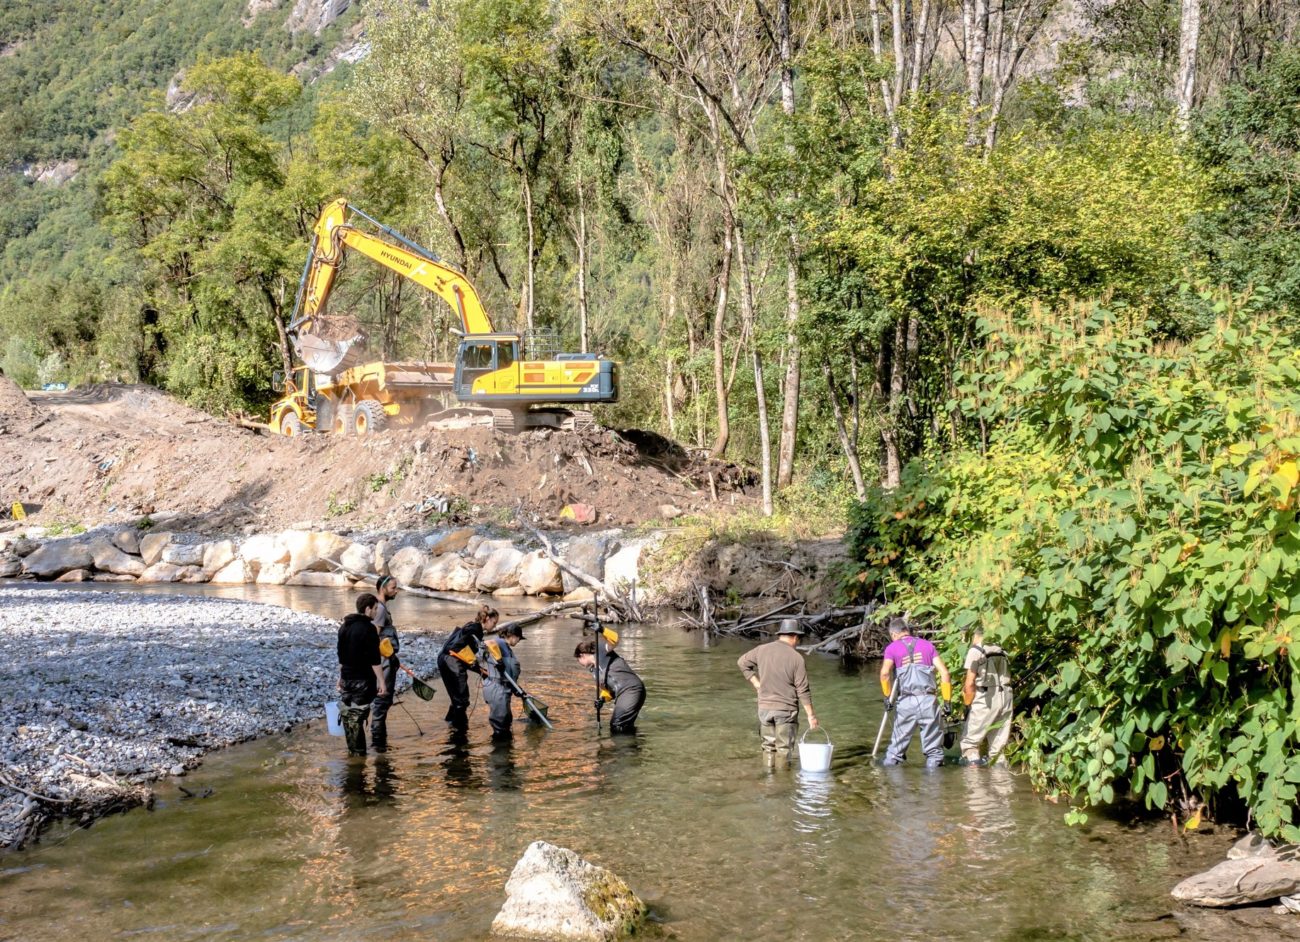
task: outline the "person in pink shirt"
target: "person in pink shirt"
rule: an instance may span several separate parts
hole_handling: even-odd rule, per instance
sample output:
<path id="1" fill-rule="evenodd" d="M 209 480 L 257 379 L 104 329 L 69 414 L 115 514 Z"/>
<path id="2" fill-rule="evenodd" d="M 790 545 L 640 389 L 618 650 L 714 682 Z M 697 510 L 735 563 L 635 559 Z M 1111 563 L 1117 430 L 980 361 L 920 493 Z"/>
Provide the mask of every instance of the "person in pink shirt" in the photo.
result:
<path id="1" fill-rule="evenodd" d="M 914 732 L 919 728 L 926 768 L 934 768 L 943 764 L 943 727 L 936 692 L 936 672 L 946 712 L 951 712 L 952 688 L 950 674 L 933 644 L 910 633 L 904 619 L 896 617 L 889 622 L 891 642 L 885 649 L 880 675 L 886 710 L 895 710 L 890 742 L 883 764 L 898 765 L 904 762 Z M 891 693 L 897 684 L 897 699 L 891 702 Z"/>

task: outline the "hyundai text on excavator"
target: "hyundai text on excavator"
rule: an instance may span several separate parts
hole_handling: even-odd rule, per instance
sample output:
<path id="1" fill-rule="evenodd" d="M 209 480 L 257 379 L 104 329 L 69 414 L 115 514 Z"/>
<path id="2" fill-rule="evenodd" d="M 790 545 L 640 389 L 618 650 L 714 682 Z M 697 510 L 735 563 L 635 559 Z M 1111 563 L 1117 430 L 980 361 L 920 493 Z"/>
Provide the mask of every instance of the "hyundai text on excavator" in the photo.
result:
<path id="1" fill-rule="evenodd" d="M 595 354 L 556 352 L 545 332 L 505 333 L 496 331 L 474 287 L 464 274 L 427 250 L 340 199 L 326 206 L 315 226 L 288 333 L 302 365 L 289 376 L 275 378 L 286 394 L 271 406 L 271 429 L 291 437 L 310 429 L 362 435 L 391 424 L 408 426 L 425 420 L 487 419 L 504 431 L 538 426 L 581 427 L 593 421 L 589 412 L 567 408 L 572 405 L 616 402 L 618 395 L 618 363 Z M 454 363 L 365 361 L 364 336 L 353 323 L 328 316 L 327 305 L 345 254 L 350 249 L 432 291 L 455 311 L 463 327 Z M 370 226 L 363 229 L 352 222 L 358 218 Z"/>

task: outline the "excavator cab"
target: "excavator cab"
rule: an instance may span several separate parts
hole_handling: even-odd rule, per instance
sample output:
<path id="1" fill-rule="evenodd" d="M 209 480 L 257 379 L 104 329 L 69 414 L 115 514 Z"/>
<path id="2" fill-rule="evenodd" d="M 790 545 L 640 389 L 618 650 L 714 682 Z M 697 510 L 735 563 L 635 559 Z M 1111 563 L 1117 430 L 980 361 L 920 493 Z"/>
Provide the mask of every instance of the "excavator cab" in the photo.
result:
<path id="1" fill-rule="evenodd" d="M 455 395 L 463 401 L 471 401 L 513 389 L 517 382 L 517 371 L 515 367 L 517 357 L 518 337 L 468 336 L 461 343 L 457 352 L 454 388 Z"/>

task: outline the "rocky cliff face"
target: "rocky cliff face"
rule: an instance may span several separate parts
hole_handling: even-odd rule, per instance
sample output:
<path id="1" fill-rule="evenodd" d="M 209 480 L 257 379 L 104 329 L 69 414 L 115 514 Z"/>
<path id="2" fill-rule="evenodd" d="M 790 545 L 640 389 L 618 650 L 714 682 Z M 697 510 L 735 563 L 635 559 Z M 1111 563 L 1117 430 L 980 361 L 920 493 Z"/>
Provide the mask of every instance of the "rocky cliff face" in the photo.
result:
<path id="1" fill-rule="evenodd" d="M 350 6 L 351 0 L 295 0 L 286 25 L 289 30 L 294 33 L 308 31 L 318 35 L 338 18 Z M 257 2 L 259 0 L 250 0 L 250 5 Z"/>

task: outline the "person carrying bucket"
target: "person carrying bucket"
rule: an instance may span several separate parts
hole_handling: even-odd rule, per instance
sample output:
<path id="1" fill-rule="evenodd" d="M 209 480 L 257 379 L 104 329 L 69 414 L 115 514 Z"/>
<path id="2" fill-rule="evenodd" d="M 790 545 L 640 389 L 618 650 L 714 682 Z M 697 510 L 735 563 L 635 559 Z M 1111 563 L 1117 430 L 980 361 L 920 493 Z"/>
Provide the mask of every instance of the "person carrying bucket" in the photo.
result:
<path id="1" fill-rule="evenodd" d="M 506 628 L 499 638 L 487 637 L 482 645 L 483 657 L 487 670 L 482 683 L 482 696 L 489 709 L 489 720 L 495 738 L 510 737 L 513 720 L 512 703 L 511 699 L 521 672 L 520 664 L 513 651 L 514 646 L 525 637 L 521 628 L 512 625 Z"/>
<path id="2" fill-rule="evenodd" d="M 378 633 L 381 656 L 381 666 L 387 691 L 378 695 L 371 703 L 370 726 L 372 746 L 377 753 L 387 752 L 387 734 L 386 717 L 394 702 L 397 676 L 400 664 L 397 654 L 401 644 L 386 604 L 398 595 L 397 581 L 391 576 L 382 576 L 376 584 L 377 604 L 373 622 Z"/>
<path id="3" fill-rule="evenodd" d="M 768 763 L 773 765 L 779 756 L 788 764 L 798 730 L 798 711 L 801 705 L 805 711 L 811 728 L 818 729 L 819 723 L 814 711 L 804 657 L 795 649 L 805 631 L 796 619 L 784 619 L 780 622 L 777 640 L 756 647 L 739 658 L 738 665 L 743 675 L 757 692 L 757 706 L 763 753 Z"/>
<path id="4" fill-rule="evenodd" d="M 356 600 L 356 612 L 347 616 L 338 631 L 337 654 L 340 667 L 338 683 L 341 705 L 341 718 L 350 756 L 364 756 L 366 752 L 365 718 L 376 695 L 386 695 L 389 690 L 382 671 L 379 638 L 373 622 L 380 602 L 373 594 L 365 593 Z"/>
<path id="5" fill-rule="evenodd" d="M 940 767 L 943 762 L 943 728 L 939 704 L 935 698 L 937 672 L 945 713 L 951 712 L 952 686 L 949 672 L 931 642 L 912 636 L 903 618 L 895 617 L 888 622 L 891 642 L 885 649 L 880 676 L 886 711 L 893 710 L 894 716 L 890 741 L 883 765 L 898 765 L 904 762 L 913 734 L 919 727 L 926 768 Z M 897 686 L 897 701 L 890 700 L 895 682 Z"/>
<path id="6" fill-rule="evenodd" d="M 457 628 L 449 637 L 440 650 L 437 661 L 439 672 L 448 693 L 450 704 L 445 718 L 454 728 L 463 729 L 468 725 L 469 690 L 468 671 L 471 667 L 481 675 L 486 675 L 486 671 L 478 661 L 485 633 L 493 630 L 500 616 L 496 610 L 485 605 L 480 607 L 476 619 Z"/>
<path id="7" fill-rule="evenodd" d="M 985 644 L 982 632 L 976 632 L 964 663 L 963 701 L 969 709 L 961 747 L 963 764 L 994 764 L 999 760 L 1009 738 L 1013 708 L 1008 658 L 1000 646 L 992 643 Z M 987 759 L 981 758 L 981 747 L 987 739 L 988 746 Z"/>

